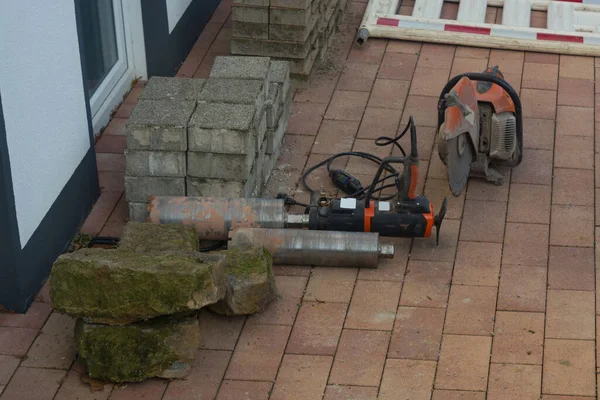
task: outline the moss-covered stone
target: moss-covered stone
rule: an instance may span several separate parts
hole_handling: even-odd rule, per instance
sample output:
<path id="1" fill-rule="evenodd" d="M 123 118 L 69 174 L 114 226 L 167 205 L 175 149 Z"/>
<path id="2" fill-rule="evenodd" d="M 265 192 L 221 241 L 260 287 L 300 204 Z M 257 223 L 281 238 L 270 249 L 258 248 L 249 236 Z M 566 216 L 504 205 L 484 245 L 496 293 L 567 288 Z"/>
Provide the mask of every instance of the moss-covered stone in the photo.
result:
<path id="1" fill-rule="evenodd" d="M 141 253 L 145 253 L 169 251 L 198 251 L 198 239 L 194 227 L 178 224 L 157 224 L 137 222 L 128 222 L 124 229 L 120 242 L 119 249 L 127 251 L 132 251 Z"/>
<path id="2" fill-rule="evenodd" d="M 144 254 L 120 250 L 84 249 L 73 253 L 62 255 L 55 263 L 52 271 L 50 290 L 52 304 L 55 309 L 76 317 L 82 318 L 87 322 L 114 325 L 122 325 L 163 315 L 167 315 L 199 309 L 222 299 L 225 293 L 223 256 L 189 252 L 168 252 L 152 254 Z"/>
<path id="3" fill-rule="evenodd" d="M 200 332 L 197 318 L 193 316 L 182 319 L 162 317 L 142 323 L 137 323 L 124 326 L 115 326 L 91 324 L 78 320 L 75 329 L 75 340 L 78 354 L 87 366 L 89 376 L 94 379 L 112 382 L 138 382 L 151 377 L 159 377 L 173 379 L 186 377 L 190 373 L 191 365 L 200 343 Z"/>
<path id="4" fill-rule="evenodd" d="M 223 315 L 241 315 L 254 314 L 260 312 L 276 297 L 277 293 L 272 266 L 272 258 L 269 252 L 261 246 L 248 244 L 244 247 L 229 248 L 226 252 L 225 274 L 226 290 L 225 298 L 216 304 L 210 306 L 210 310 Z"/>

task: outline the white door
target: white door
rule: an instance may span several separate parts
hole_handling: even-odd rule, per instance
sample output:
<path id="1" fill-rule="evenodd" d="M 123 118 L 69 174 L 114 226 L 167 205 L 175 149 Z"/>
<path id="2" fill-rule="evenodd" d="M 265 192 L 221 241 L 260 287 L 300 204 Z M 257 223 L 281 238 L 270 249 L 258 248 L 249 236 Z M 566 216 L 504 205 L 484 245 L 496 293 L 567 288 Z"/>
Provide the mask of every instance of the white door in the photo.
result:
<path id="1" fill-rule="evenodd" d="M 80 18 L 82 26 L 83 40 L 83 59 L 90 106 L 93 122 L 94 133 L 97 134 L 109 121 L 111 112 L 122 101 L 124 96 L 131 87 L 132 81 L 137 77 L 144 77 L 145 63 L 139 61 L 145 58 L 135 54 L 143 51 L 143 36 L 141 24 L 141 13 L 140 0 L 85 0 L 80 2 Z"/>

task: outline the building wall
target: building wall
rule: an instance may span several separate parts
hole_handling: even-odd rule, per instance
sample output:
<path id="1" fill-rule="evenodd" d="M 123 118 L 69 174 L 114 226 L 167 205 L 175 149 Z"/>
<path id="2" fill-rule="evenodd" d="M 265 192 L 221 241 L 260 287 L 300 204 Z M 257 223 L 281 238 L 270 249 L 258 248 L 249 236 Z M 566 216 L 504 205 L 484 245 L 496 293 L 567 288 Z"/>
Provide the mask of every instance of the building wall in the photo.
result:
<path id="1" fill-rule="evenodd" d="M 143 0 L 142 9 L 148 77 L 155 76 L 174 76 L 181 65 L 221 0 Z"/>
<path id="2" fill-rule="evenodd" d="M 94 150 L 92 144 L 91 118 L 84 85 L 76 11 L 77 1 L 45 2 L 14 0 L 0 1 L 0 103 L 0 238 L 0 254 L 5 256 L 0 264 L 0 308 L 22 311 L 27 308 L 48 275 L 54 260 L 65 248 L 90 209 L 98 194 L 98 184 Z"/>

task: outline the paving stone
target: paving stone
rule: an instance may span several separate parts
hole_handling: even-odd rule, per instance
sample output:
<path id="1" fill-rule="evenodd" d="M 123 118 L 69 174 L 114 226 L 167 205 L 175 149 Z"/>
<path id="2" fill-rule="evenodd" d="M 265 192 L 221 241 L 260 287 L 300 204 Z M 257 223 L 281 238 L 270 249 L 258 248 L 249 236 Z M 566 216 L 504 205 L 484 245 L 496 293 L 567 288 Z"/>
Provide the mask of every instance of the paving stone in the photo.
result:
<path id="1" fill-rule="evenodd" d="M 517 266 L 502 266 L 497 306 L 498 310 L 526 311 L 535 312 L 544 312 L 546 304 L 546 267 Z"/>
<path id="2" fill-rule="evenodd" d="M 450 76 L 453 77 L 463 73 L 478 72 L 484 71 L 487 67 L 487 57 L 475 58 L 467 58 L 457 55 L 454 59 L 452 64 L 452 68 L 450 72 Z M 458 54 L 458 48 L 457 51 Z"/>
<path id="3" fill-rule="evenodd" d="M 275 379 L 284 350 L 291 330 L 291 326 L 247 324 L 245 325 L 233 355 L 225 376 L 226 379 L 240 380 L 273 381 Z"/>
<path id="4" fill-rule="evenodd" d="M 585 79 L 559 78 L 558 88 L 558 97 L 557 104 L 560 105 L 584 107 L 591 107 L 594 103 L 594 81 Z"/>
<path id="5" fill-rule="evenodd" d="M 556 99 L 555 92 L 535 89 L 521 89 L 521 101 L 523 105 L 523 117 L 528 118 L 555 119 L 556 109 Z"/>
<path id="6" fill-rule="evenodd" d="M 134 202 L 143 203 L 147 202 L 150 196 L 185 196 L 185 178 L 181 177 L 144 177 L 126 176 L 124 181 L 125 183 L 125 188 L 126 200 L 129 202 Z"/>
<path id="7" fill-rule="evenodd" d="M 52 400 L 57 392 L 66 373 L 67 372 L 63 370 L 43 369 L 20 367 L 15 373 L 9 384 L 5 388 L 2 394 L 2 399 L 16 399 L 39 400 Z"/>
<path id="8" fill-rule="evenodd" d="M 540 185 L 518 184 L 512 183 L 510 189 L 510 195 L 507 216 L 507 221 L 514 222 L 548 224 L 550 221 L 550 214 L 552 186 Z"/>
<path id="9" fill-rule="evenodd" d="M 356 282 L 344 327 L 348 329 L 391 330 L 393 326 L 396 314 L 396 310 L 402 285 L 398 282 L 388 282 L 366 281 L 360 280 Z"/>
<path id="10" fill-rule="evenodd" d="M 504 224 L 506 216 L 507 203 L 503 202 L 481 201 L 467 200 L 464 207 L 463 220 L 461 225 L 460 240 L 473 241 L 502 242 L 504 231 Z"/>
<path id="11" fill-rule="evenodd" d="M 389 333 L 382 331 L 350 330 L 343 330 L 338 348 L 331 371 L 329 379 L 329 384 L 367 386 L 375 386 L 379 385 L 385 362 L 389 339 Z"/>
<path id="12" fill-rule="evenodd" d="M 554 150 L 554 143 L 555 123 L 553 120 L 530 118 L 523 118 L 523 130 L 529 133 L 523 137 L 523 147 L 527 149 Z"/>
<path id="13" fill-rule="evenodd" d="M 389 53 L 386 52 L 381 63 L 377 77 L 379 79 L 392 79 L 408 81 L 412 80 L 415 69 L 419 56 L 415 54 Z"/>
<path id="14" fill-rule="evenodd" d="M 507 364 L 491 364 L 487 399 L 493 400 L 539 400 L 541 391 L 542 370 L 542 366 Z"/>
<path id="15" fill-rule="evenodd" d="M 178 380 L 170 382 L 164 394 L 163 400 L 194 399 L 212 399 L 216 396 L 231 358 L 231 352 L 225 351 L 199 350 L 192 365 L 191 373 L 186 380 Z M 156 399 L 161 399 L 162 393 L 161 391 Z M 142 396 L 138 396 L 134 398 L 145 398 Z"/>
<path id="16" fill-rule="evenodd" d="M 559 55 L 557 54 L 544 53 L 530 52 L 525 52 L 525 62 L 535 63 L 548 64 L 552 64 L 559 65 Z"/>
<path id="17" fill-rule="evenodd" d="M 384 259 L 380 261 L 377 269 L 360 269 L 358 275 L 358 279 L 363 280 L 390 281 L 403 281 L 412 241 L 410 238 L 381 238 L 381 243 L 389 244 L 393 244 L 395 248 L 395 254 L 393 259 Z"/>
<path id="18" fill-rule="evenodd" d="M 490 286 L 497 287 L 501 261 L 502 245 L 494 243 L 473 242 L 459 241 L 453 275 L 453 283 L 460 285 Z"/>
<path id="19" fill-rule="evenodd" d="M 514 364 L 531 364 L 542 365 L 544 334 L 544 313 L 510 312 L 498 311 L 495 320 L 495 326 L 491 360 L 493 363 Z"/>
<path id="20" fill-rule="evenodd" d="M 471 178 L 468 182 L 466 193 L 466 198 L 470 200 L 497 201 L 508 201 L 509 184 L 505 184 L 497 186 L 483 179 Z M 506 183 L 510 182 L 510 169 L 506 169 L 502 170 L 500 169 L 497 171 L 502 174 Z"/>
<path id="21" fill-rule="evenodd" d="M 543 378 L 542 393 L 547 394 L 582 395 L 595 396 L 595 364 L 594 341 L 567 340 L 547 339 L 545 343 L 544 355 Z"/>
<path id="22" fill-rule="evenodd" d="M 325 355 L 335 355 L 336 350 L 344 321 L 346 315 L 347 305 L 343 303 L 334 303 L 304 302 L 298 314 L 296 324 L 295 322 L 285 353 L 298 354 Z"/>
<path id="23" fill-rule="evenodd" d="M 186 153 L 181 151 L 151 151 L 125 150 L 126 162 L 126 173 L 131 176 L 176 177 L 184 177 L 186 174 Z"/>
<path id="24" fill-rule="evenodd" d="M 594 276 L 595 272 L 594 261 L 594 252 L 592 248 L 560 247 L 554 246 L 550 246 L 550 253 L 548 271 L 548 288 L 553 289 L 576 290 L 585 290 L 594 291 Z"/>
<path id="25" fill-rule="evenodd" d="M 200 93 L 205 83 L 205 79 L 197 79 L 174 77 L 152 76 L 144 88 L 139 97 L 139 101 L 150 100 L 197 100 Z"/>
<path id="26" fill-rule="evenodd" d="M 432 400 L 485 400 L 485 392 L 462 391 L 438 390 L 434 390 Z"/>
<path id="27" fill-rule="evenodd" d="M 195 101 L 161 100 L 142 100 L 137 104 L 128 121 L 127 126 L 127 148 L 131 150 L 135 149 L 142 150 L 161 150 L 184 151 L 187 149 L 187 141 L 186 136 L 187 128 L 187 124 L 195 108 Z"/>
<path id="28" fill-rule="evenodd" d="M 168 382 L 164 380 L 150 379 L 143 382 L 129 384 L 114 388 L 111 394 L 110 400 L 122 400 L 139 399 L 137 398 L 156 400 L 164 398 L 163 395 L 167 386 Z"/>
<path id="29" fill-rule="evenodd" d="M 444 308 L 446 307 L 452 271 L 452 263 L 420 261 L 413 261 L 411 260 L 408 265 L 404 284 L 400 301 L 400 306 L 429 307 Z"/>
<path id="30" fill-rule="evenodd" d="M 41 302 L 33 302 L 25 314 L 0 313 L 0 327 L 14 327 L 39 329 L 43 327 L 52 310 L 49 304 Z"/>
<path id="31" fill-rule="evenodd" d="M 21 361 L 21 359 L 17 357 L 0 355 L 0 385 L 4 386 L 8 384 L 15 371 L 16 371 Z"/>
<path id="32" fill-rule="evenodd" d="M 524 157 L 522 163 L 517 167 L 512 170 L 511 177 L 511 183 L 533 184 L 550 185 L 552 182 L 552 174 L 553 170 L 552 165 L 553 155 L 552 151 L 542 150 L 535 150 L 531 149 L 527 151 L 527 157 Z"/>
<path id="33" fill-rule="evenodd" d="M 260 324 L 293 325 L 299 308 L 308 278 L 299 276 L 275 276 L 275 286 L 277 287 L 278 297 L 274 300 L 260 313 L 249 317 L 247 323 L 250 324 Z"/>
<path id="34" fill-rule="evenodd" d="M 268 82 L 270 77 L 270 64 L 271 62 L 269 57 L 226 56 L 216 56 L 214 62 L 213 67 L 210 73 L 210 78 L 244 79 L 255 79 Z"/>
<path id="35" fill-rule="evenodd" d="M 199 313 L 199 323 L 201 335 L 200 342 L 200 348 L 208 350 L 226 350 L 230 351 L 234 350 L 236 344 L 246 319 L 246 316 L 231 316 L 227 317 L 219 315 L 203 309 Z"/>
<path id="36" fill-rule="evenodd" d="M 357 400 L 376 400 L 378 392 L 378 387 L 349 386 L 329 385 L 326 389 L 324 400 L 346 400 L 350 399 Z"/>
<path id="37" fill-rule="evenodd" d="M 462 216 L 465 198 L 465 192 L 461 193 L 461 195 L 457 197 L 453 196 L 449 188 L 447 179 L 438 179 L 428 178 L 425 185 L 424 194 L 437 209 L 440 207 L 444 198 L 448 198 L 448 203 L 447 210 L 444 222 L 451 219 L 460 219 Z M 435 153 L 431 155 L 434 159 L 438 156 Z M 444 225 L 444 231 L 445 229 L 445 222 Z"/>
<path id="38" fill-rule="evenodd" d="M 553 90 L 557 90 L 558 84 L 558 72 L 559 70 L 558 65 L 525 62 L 524 67 L 522 84 L 524 88 L 538 89 Z"/>
<path id="39" fill-rule="evenodd" d="M 546 324 L 545 335 L 547 338 L 560 339 L 589 339 L 593 340 L 595 337 L 595 297 L 592 292 L 588 292 L 569 290 L 548 290 Z"/>
<path id="40" fill-rule="evenodd" d="M 217 398 L 217 400 L 236 400 L 246 398 L 260 400 L 268 400 L 272 387 L 272 383 L 270 382 L 235 381 L 224 380 L 221 385 Z"/>
<path id="41" fill-rule="evenodd" d="M 416 260 L 437 261 L 446 261 L 450 262 L 454 260 L 459 235 L 460 225 L 460 221 L 452 220 L 445 220 L 439 236 L 439 244 L 433 236 L 438 234 L 432 232 L 431 238 L 414 238 L 411 253 L 411 258 Z"/>
<path id="42" fill-rule="evenodd" d="M 444 330 L 444 334 L 482 335 L 486 336 L 491 334 L 493 330 L 497 292 L 496 287 L 463 286 L 453 285 L 451 289 L 450 294 Z"/>
<path id="43" fill-rule="evenodd" d="M 304 301 L 331 302 L 336 302 L 349 303 L 352 295 L 357 274 L 357 270 L 352 268 L 337 268 L 317 267 L 313 269 L 304 297 Z"/>
<path id="44" fill-rule="evenodd" d="M 548 241 L 549 229 L 548 225 L 511 223 L 507 223 L 505 236 L 502 263 L 511 265 L 546 266 L 548 257 Z"/>
<path id="45" fill-rule="evenodd" d="M 378 66 L 374 65 L 353 63 L 347 63 L 344 67 L 340 78 L 337 85 L 337 90 L 365 91 L 370 92 L 373 86 L 378 69 Z"/>
<path id="46" fill-rule="evenodd" d="M 92 393 L 90 389 L 90 385 L 83 382 L 85 378 L 82 374 L 74 370 L 70 370 L 53 400 L 91 399 L 89 400 L 104 400 L 108 399 L 113 389 L 113 384 L 104 384 L 101 390 L 98 390 Z"/>
<path id="47" fill-rule="evenodd" d="M 421 68 L 450 68 L 455 54 L 456 46 L 452 45 L 429 43 L 423 43 L 421 48 L 418 66 Z"/>
<path id="48" fill-rule="evenodd" d="M 492 337 L 452 335 L 443 335 L 440 357 L 435 382 L 435 389 L 483 391 L 487 389 L 489 361 Z"/>
<path id="49" fill-rule="evenodd" d="M 68 369 L 71 365 L 75 357 L 76 351 L 73 336 L 73 332 L 75 325 L 74 319 L 66 315 L 54 312 L 50 317 L 40 332 L 27 354 L 27 358 L 20 364 L 25 367 Z"/>
<path id="50" fill-rule="evenodd" d="M 554 168 L 564 168 L 593 169 L 594 165 L 594 158 L 593 154 L 594 150 L 593 141 L 593 137 L 569 136 L 557 136 L 555 143 Z"/>
<path id="51" fill-rule="evenodd" d="M 318 131 L 327 106 L 326 104 L 300 103 L 293 103 L 292 108 L 292 112 L 288 121 L 288 129 L 287 133 L 301 135 L 316 135 Z"/>
<path id="52" fill-rule="evenodd" d="M 421 126 L 432 126 L 437 127 L 437 98 L 432 97 L 408 95 L 400 126 L 402 127 L 407 126 L 410 116 L 413 116 L 416 125 Z"/>
<path id="53" fill-rule="evenodd" d="M 560 77 L 587 79 L 594 80 L 594 62 L 592 58 L 588 57 L 564 55 L 560 55 Z"/>
<path id="54" fill-rule="evenodd" d="M 556 135 L 581 136 L 586 136 L 593 137 L 594 133 L 594 109 L 590 107 L 557 106 Z"/>
<path id="55" fill-rule="evenodd" d="M 304 399 L 308 400 L 312 399 L 319 400 L 322 398 L 327 382 L 329 372 L 334 358 L 330 356 L 298 355 L 285 354 L 281 365 L 270 399 Z"/>
<path id="56" fill-rule="evenodd" d="M 552 219 L 550 237 L 550 245 L 565 246 L 588 247 L 593 246 L 594 238 L 593 232 L 594 208 L 590 206 L 574 206 L 552 205 Z"/>
<path id="57" fill-rule="evenodd" d="M 369 94 L 365 92 L 345 91 L 336 90 L 333 95 L 332 99 L 325 115 L 325 118 L 331 119 L 353 121 L 361 121 L 364 109 L 368 100 Z"/>
<path id="58" fill-rule="evenodd" d="M 409 93 L 410 95 L 425 96 L 439 96 L 439 93 L 442 91 L 448 80 L 449 72 L 447 69 L 433 68 L 417 67 L 414 73 Z"/>
<path id="59" fill-rule="evenodd" d="M 410 83 L 406 81 L 401 81 L 389 79 L 376 79 L 373 86 L 369 100 L 368 105 L 370 107 L 390 108 L 398 110 L 403 110 L 408 93 L 409 85 Z"/>
<path id="60" fill-rule="evenodd" d="M 10 327 L 0 327 L 0 355 L 4 355 L 22 357 L 26 354 L 31 345 L 34 341 L 38 333 L 38 329 Z"/>
<path id="61" fill-rule="evenodd" d="M 355 137 L 358 130 L 359 123 L 355 121 L 346 121 L 324 120 L 321 125 L 315 141 L 315 145 L 312 151 L 313 154 L 325 154 L 345 152 L 350 151 L 354 142 Z"/>
<path id="62" fill-rule="evenodd" d="M 426 361 L 391 359 L 387 360 L 383 375 L 380 392 L 378 398 L 382 400 L 389 399 L 407 399 L 405 400 L 429 399 L 431 392 L 435 374 L 436 367 L 436 363 L 432 361 Z"/>
<path id="63" fill-rule="evenodd" d="M 388 352 L 388 358 L 399 358 L 437 361 L 439 356 L 439 348 L 442 336 L 442 332 L 445 316 L 445 311 L 441 309 L 414 307 L 399 307 L 397 313 L 394 327 Z"/>

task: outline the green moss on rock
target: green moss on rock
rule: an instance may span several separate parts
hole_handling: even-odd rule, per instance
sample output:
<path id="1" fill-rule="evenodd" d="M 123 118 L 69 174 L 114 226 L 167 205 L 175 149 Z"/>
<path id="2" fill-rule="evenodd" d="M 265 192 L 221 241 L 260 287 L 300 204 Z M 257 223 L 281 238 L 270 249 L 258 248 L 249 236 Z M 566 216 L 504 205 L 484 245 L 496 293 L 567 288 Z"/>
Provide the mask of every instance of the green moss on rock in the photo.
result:
<path id="1" fill-rule="evenodd" d="M 119 249 L 127 251 L 132 251 L 140 253 L 144 253 L 170 251 L 197 251 L 199 245 L 195 229 L 193 227 L 180 224 L 157 224 L 137 222 L 130 221 L 125 227 L 120 242 Z"/>
<path id="2" fill-rule="evenodd" d="M 210 310 L 223 315 L 243 315 L 259 313 L 277 296 L 277 292 L 272 265 L 272 258 L 269 252 L 261 246 L 249 245 L 243 248 L 229 248 L 226 252 L 225 271 L 226 293 L 223 300 L 210 306 Z"/>
<path id="3" fill-rule="evenodd" d="M 50 292 L 52 304 L 55 309 L 76 317 L 82 318 L 87 322 L 114 325 L 122 325 L 159 316 L 199 309 L 222 299 L 225 293 L 223 256 L 202 254 L 193 252 L 166 252 L 158 254 L 144 254 L 118 250 L 84 249 L 76 252 L 60 256 L 53 268 L 50 283 Z"/>
<path id="4" fill-rule="evenodd" d="M 180 319 L 162 317 L 145 322 L 121 326 L 112 326 L 86 323 L 79 319 L 75 328 L 75 340 L 78 354 L 87 366 L 89 377 L 111 382 L 137 382 L 153 377 L 159 377 L 173 379 L 186 377 L 189 373 L 200 341 L 199 325 L 196 316 Z"/>

